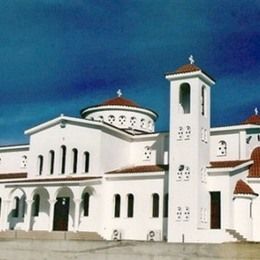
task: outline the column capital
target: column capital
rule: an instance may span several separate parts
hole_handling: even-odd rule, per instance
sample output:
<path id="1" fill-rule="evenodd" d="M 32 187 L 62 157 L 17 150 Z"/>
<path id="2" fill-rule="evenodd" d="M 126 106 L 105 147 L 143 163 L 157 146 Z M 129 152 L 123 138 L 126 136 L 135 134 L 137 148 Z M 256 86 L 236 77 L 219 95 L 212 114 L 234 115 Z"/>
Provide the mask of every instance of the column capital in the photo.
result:
<path id="1" fill-rule="evenodd" d="M 35 201 L 33 200 L 30 199 L 26 200 L 26 203 L 31 204 Z"/>
<path id="2" fill-rule="evenodd" d="M 50 199 L 47 201 L 51 204 L 55 204 L 57 200 L 58 199 Z"/>
<path id="3" fill-rule="evenodd" d="M 74 201 L 74 203 L 80 203 L 81 202 L 81 198 L 76 198 L 72 201 Z"/>

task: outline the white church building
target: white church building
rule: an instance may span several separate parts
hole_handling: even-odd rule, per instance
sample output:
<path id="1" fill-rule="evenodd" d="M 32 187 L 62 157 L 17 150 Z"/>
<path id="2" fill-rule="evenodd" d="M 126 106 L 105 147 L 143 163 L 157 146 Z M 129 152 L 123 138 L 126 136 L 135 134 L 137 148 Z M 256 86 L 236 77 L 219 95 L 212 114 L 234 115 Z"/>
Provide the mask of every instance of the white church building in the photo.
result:
<path id="1" fill-rule="evenodd" d="M 0 230 L 95 232 L 107 240 L 115 239 L 130 240 L 149 240 L 175 242 L 207 242 L 216 243 L 245 240 L 252 241 L 260 241 L 260 145 L 260 117 L 257 112 L 239 125 L 211 128 L 210 124 L 211 88 L 215 87 L 215 81 L 192 61 L 165 76 L 170 86 L 170 132 L 156 132 L 155 127 L 157 116 L 156 112 L 138 105 L 134 102 L 123 97 L 119 90 L 117 96 L 100 104 L 81 109 L 80 118 L 69 117 L 63 115 L 24 131 L 29 137 L 29 144 L 4 146 L 0 146 Z"/>

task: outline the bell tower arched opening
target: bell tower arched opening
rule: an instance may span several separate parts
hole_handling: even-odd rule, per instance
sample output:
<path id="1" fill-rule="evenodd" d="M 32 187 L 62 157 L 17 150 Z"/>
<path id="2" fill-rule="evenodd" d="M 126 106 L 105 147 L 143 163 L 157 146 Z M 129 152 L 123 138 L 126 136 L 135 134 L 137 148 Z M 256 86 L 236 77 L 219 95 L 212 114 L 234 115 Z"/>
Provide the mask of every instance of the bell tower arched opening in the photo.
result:
<path id="1" fill-rule="evenodd" d="M 184 114 L 189 114 L 190 112 L 190 103 L 191 92 L 190 85 L 188 83 L 184 83 L 180 85 L 179 96 L 180 112 Z"/>

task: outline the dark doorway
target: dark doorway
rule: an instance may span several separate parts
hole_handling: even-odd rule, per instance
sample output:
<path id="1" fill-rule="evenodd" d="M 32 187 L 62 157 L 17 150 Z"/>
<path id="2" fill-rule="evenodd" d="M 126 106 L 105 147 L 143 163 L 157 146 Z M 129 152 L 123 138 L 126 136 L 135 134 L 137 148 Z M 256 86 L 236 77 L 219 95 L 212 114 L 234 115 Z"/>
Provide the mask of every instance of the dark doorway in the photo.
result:
<path id="1" fill-rule="evenodd" d="M 54 213 L 54 217 L 53 230 L 56 231 L 67 231 L 68 229 L 68 222 L 69 210 L 70 198 L 68 197 L 61 197 L 57 198 L 57 201 L 55 205 Z"/>
<path id="2" fill-rule="evenodd" d="M 220 229 L 221 227 L 221 193 L 219 192 L 210 192 L 211 202 L 211 229 Z"/>

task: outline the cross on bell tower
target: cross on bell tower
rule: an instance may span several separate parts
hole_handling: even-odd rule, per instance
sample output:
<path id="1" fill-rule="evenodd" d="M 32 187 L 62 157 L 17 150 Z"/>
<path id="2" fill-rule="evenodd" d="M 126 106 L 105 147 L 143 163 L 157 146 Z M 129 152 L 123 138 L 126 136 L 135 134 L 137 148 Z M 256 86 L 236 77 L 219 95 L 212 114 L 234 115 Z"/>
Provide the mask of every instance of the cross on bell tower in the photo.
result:
<path id="1" fill-rule="evenodd" d="M 194 64 L 195 62 L 193 55 L 190 55 L 189 58 L 190 64 Z"/>

